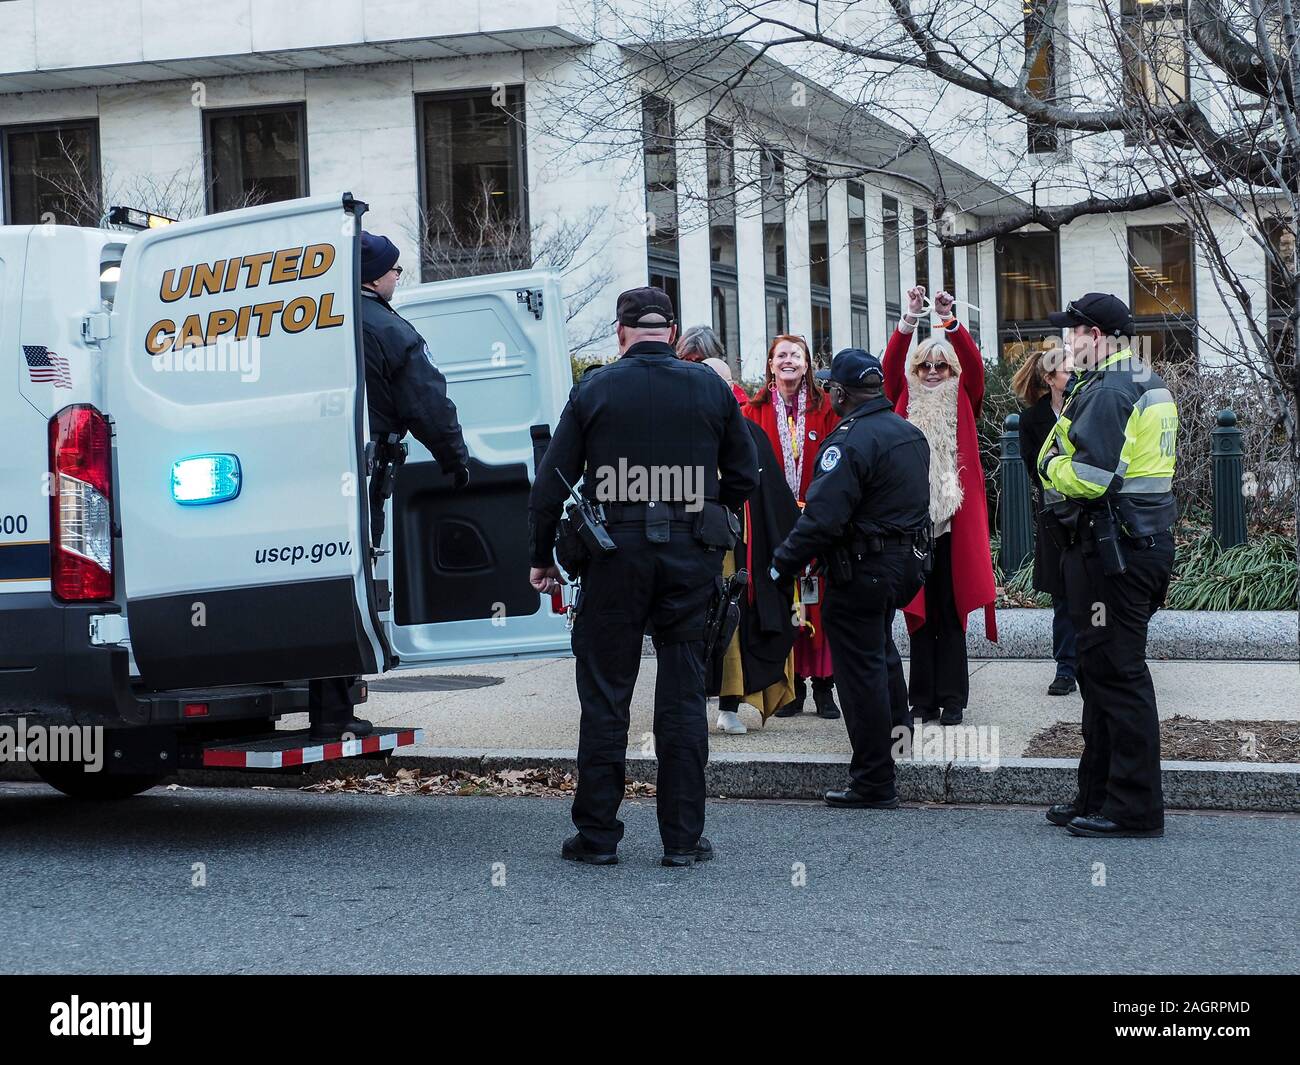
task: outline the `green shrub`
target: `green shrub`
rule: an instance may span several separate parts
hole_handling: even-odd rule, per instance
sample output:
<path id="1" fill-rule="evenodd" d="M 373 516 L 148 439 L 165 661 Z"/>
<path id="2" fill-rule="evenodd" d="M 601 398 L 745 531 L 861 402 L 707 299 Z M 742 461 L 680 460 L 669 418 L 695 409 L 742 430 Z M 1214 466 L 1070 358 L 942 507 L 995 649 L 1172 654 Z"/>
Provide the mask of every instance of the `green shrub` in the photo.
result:
<path id="1" fill-rule="evenodd" d="M 1204 528 L 1184 529 L 1177 539 L 1173 574 L 1164 606 L 1172 610 L 1296 610 L 1300 603 L 1296 544 L 1289 536 L 1265 533 L 1238 547 L 1224 551 Z M 1033 560 L 1007 579 L 998 566 L 998 542 L 995 536 L 992 544 L 995 578 L 999 591 L 997 607 L 1051 607 L 1051 596 L 1034 590 L 1032 586 Z"/>
<path id="2" fill-rule="evenodd" d="M 1295 542 L 1279 534 L 1263 534 L 1240 546 L 1223 551 L 1212 536 L 1203 533 L 1181 541 L 1177 544 L 1174 572 L 1166 601 L 1166 608 L 1188 610 L 1296 610 L 1298 602 L 1297 557 Z"/>
<path id="3" fill-rule="evenodd" d="M 611 359 L 585 355 L 576 355 L 571 353 L 570 358 L 572 376 L 575 383 L 579 380 L 584 373 L 590 368 L 607 364 Z"/>

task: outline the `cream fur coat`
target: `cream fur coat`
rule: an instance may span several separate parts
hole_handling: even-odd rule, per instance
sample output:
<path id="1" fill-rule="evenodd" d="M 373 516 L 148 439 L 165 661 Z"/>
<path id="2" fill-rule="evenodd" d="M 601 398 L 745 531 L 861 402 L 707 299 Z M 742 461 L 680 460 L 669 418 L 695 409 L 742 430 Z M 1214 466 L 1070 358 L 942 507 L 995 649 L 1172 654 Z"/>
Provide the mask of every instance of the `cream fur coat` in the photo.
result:
<path id="1" fill-rule="evenodd" d="M 930 493 L 930 514 L 936 533 L 948 523 L 961 505 L 963 498 L 957 454 L 957 416 L 960 386 L 959 370 L 935 388 L 927 388 L 919 377 L 910 374 L 907 415 L 908 421 L 924 434 L 930 449 L 929 483 Z"/>

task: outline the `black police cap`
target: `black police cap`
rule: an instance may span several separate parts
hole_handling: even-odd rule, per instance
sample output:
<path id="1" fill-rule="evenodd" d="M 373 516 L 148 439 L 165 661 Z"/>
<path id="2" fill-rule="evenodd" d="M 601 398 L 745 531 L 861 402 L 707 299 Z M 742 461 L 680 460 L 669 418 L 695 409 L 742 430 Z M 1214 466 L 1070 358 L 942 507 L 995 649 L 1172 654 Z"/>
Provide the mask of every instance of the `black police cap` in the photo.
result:
<path id="1" fill-rule="evenodd" d="M 859 348 L 850 348 L 842 350 L 835 355 L 830 369 L 829 380 L 849 388 L 859 388 L 877 386 L 883 383 L 883 368 L 881 362 L 874 356 Z"/>
<path id="2" fill-rule="evenodd" d="M 627 326 L 646 328 L 664 327 L 675 322 L 675 315 L 672 303 L 667 293 L 658 288 L 648 286 L 624 291 L 617 299 L 616 311 L 618 323 Z"/>
<path id="3" fill-rule="evenodd" d="M 1132 317 L 1129 307 L 1118 297 L 1112 294 L 1091 292 L 1069 303 L 1064 311 L 1050 312 L 1048 316 L 1050 322 L 1058 327 L 1077 326 L 1095 327 L 1108 335 L 1121 336 L 1132 332 Z"/>

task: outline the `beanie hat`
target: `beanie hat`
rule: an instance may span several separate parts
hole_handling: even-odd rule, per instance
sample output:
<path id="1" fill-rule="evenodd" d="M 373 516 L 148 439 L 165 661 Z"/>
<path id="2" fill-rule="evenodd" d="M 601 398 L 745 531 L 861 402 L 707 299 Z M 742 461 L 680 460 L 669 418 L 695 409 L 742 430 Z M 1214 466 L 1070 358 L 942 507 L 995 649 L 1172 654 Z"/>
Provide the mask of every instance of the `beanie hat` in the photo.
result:
<path id="1" fill-rule="evenodd" d="M 360 274 L 362 283 L 375 281 L 392 269 L 399 257 L 399 250 L 388 238 L 363 231 L 361 238 L 361 251 Z"/>

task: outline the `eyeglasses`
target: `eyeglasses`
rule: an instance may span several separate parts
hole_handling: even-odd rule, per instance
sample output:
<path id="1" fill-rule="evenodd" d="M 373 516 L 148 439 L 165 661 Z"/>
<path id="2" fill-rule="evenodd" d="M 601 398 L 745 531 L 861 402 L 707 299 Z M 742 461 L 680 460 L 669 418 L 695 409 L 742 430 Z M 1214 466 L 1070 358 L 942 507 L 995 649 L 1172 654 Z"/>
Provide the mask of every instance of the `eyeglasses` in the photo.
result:
<path id="1" fill-rule="evenodd" d="M 394 265 L 391 269 L 391 271 L 400 277 L 403 272 L 403 267 L 400 265 Z"/>
<path id="2" fill-rule="evenodd" d="M 951 371 L 951 366 L 946 362 L 933 362 L 927 361 L 921 363 L 919 368 L 926 373 L 934 372 L 939 373 L 945 373 Z"/>

